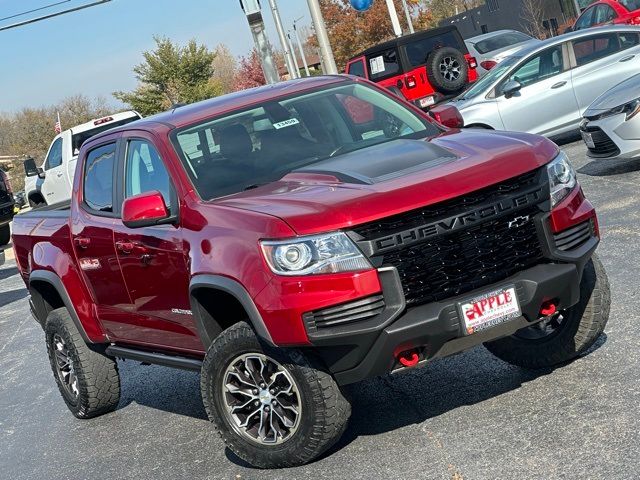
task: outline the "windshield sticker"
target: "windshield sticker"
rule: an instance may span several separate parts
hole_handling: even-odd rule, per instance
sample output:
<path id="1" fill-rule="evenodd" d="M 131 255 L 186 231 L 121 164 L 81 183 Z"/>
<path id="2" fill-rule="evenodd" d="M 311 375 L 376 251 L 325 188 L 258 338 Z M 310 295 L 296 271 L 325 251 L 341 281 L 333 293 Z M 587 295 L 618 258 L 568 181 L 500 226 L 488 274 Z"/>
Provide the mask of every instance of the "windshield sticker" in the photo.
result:
<path id="1" fill-rule="evenodd" d="M 371 58 L 370 61 L 370 66 L 371 74 L 374 75 L 385 71 L 385 68 L 383 56 L 377 56 L 379 57 Z"/>
<path id="2" fill-rule="evenodd" d="M 272 124 L 275 129 L 280 129 L 299 124 L 300 123 L 297 118 L 293 118 L 286 120 L 276 123 Z"/>

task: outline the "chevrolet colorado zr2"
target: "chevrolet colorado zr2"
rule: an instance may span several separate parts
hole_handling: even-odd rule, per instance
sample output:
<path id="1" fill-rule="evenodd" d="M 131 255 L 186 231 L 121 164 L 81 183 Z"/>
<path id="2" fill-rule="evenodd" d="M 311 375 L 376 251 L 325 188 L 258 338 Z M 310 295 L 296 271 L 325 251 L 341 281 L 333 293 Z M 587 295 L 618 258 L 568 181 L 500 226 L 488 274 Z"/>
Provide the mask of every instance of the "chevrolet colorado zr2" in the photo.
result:
<path id="1" fill-rule="evenodd" d="M 564 154 L 550 140 L 529 134 L 443 128 L 419 109 L 366 80 L 341 75 L 284 82 L 185 106 L 96 135 L 82 145 L 76 169 L 71 205 L 52 205 L 15 217 L 13 236 L 18 268 L 30 292 L 31 313 L 43 327 L 52 371 L 65 403 L 77 418 L 91 418 L 117 409 L 120 392 L 117 358 L 201 371 L 201 394 L 209 417 L 231 451 L 257 467 L 287 467 L 311 461 L 329 448 L 345 431 L 351 408 L 342 387 L 376 376 L 405 371 L 482 344 L 500 359 L 525 368 L 548 368 L 568 361 L 587 351 L 605 328 L 609 311 L 609 290 L 605 272 L 594 252 L 600 240 L 596 216 Z"/>

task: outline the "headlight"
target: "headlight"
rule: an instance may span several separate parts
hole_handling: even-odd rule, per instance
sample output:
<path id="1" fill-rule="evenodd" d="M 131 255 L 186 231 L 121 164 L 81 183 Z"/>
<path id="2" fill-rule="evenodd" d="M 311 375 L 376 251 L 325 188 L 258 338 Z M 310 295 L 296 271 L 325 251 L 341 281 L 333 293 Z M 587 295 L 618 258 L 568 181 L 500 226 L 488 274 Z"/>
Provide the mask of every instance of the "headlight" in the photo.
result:
<path id="1" fill-rule="evenodd" d="M 626 114 L 626 121 L 630 120 L 637 115 L 640 111 L 640 99 L 637 99 L 607 111 L 595 117 L 594 120 L 600 119 L 624 113 Z"/>
<path id="2" fill-rule="evenodd" d="M 371 269 L 372 266 L 346 234 L 339 232 L 298 238 L 293 239 L 273 241 L 261 241 L 261 246 L 265 259 L 273 272 L 280 275 L 304 275 L 328 273 L 349 272 Z"/>
<path id="3" fill-rule="evenodd" d="M 551 193 L 551 204 L 552 208 L 565 198 L 574 188 L 577 183 L 575 170 L 571 166 L 565 153 L 561 152 L 547 167 Z"/>

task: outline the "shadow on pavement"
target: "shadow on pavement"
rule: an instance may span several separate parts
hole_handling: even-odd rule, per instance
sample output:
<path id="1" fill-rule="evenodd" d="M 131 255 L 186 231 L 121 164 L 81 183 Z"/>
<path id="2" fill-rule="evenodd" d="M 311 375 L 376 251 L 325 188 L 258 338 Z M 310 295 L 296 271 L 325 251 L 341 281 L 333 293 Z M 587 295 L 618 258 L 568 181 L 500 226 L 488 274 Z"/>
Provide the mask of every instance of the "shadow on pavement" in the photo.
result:
<path id="1" fill-rule="evenodd" d="M 606 176 L 630 173 L 640 171 L 640 159 L 627 159 L 623 160 L 595 160 L 585 165 L 577 171 L 579 173 L 591 176 Z"/>
<path id="2" fill-rule="evenodd" d="M 2 307 L 27 297 L 29 294 L 25 287 L 20 289 L 10 290 L 11 291 L 0 292 L 0 307 Z"/>
<path id="3" fill-rule="evenodd" d="M 16 267 L 12 267 L 10 268 L 6 268 L 0 269 L 0 280 L 3 280 L 18 274 L 19 273 L 17 268 Z"/>
<path id="4" fill-rule="evenodd" d="M 579 131 L 580 130 L 576 130 L 571 132 L 554 137 L 550 138 L 559 146 L 562 146 L 568 144 L 573 143 L 579 140 L 583 140 Z"/>
<path id="5" fill-rule="evenodd" d="M 453 357 L 437 360 L 427 367 L 397 375 L 387 375 L 347 387 L 347 393 L 352 399 L 352 416 L 348 427 L 342 438 L 320 458 L 325 458 L 342 449 L 361 436 L 377 435 L 424 422 L 462 407 L 477 404 L 516 390 L 525 384 L 552 373 L 554 369 L 531 371 L 512 366 L 494 357 L 483 348 L 477 348 Z M 208 422 L 200 395 L 199 374 L 155 366 L 142 366 L 135 362 L 119 362 L 123 389 L 120 410 L 133 403 Z M 225 454 L 230 461 L 237 465 L 248 468 L 253 468 L 226 448 Z M 595 351 L 606 343 L 607 337 L 604 333 L 588 353 Z M 497 408 L 492 404 L 488 404 L 487 409 Z M 204 424 L 204 428 L 214 428 Z"/>

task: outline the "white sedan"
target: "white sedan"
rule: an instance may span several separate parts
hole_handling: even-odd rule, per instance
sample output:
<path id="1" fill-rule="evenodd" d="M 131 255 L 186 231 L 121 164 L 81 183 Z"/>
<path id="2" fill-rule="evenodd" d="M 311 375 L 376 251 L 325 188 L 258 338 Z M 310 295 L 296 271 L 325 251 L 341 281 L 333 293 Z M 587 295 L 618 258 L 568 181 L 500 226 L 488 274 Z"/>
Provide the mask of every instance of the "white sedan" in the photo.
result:
<path id="1" fill-rule="evenodd" d="M 612 88 L 596 99 L 584 114 L 585 119 L 581 125 L 581 132 L 588 149 L 588 156 L 595 158 L 604 158 L 608 159 L 617 158 L 625 159 L 640 157 L 640 104 L 640 74 L 637 74 Z"/>
<path id="2" fill-rule="evenodd" d="M 456 99 L 449 103 L 460 111 L 466 126 L 526 132 L 550 137 L 577 130 L 588 106 L 598 97 L 614 85 L 640 72 L 640 28 L 632 26 L 611 26 L 578 31 L 545 40 L 516 54 L 500 63 Z"/>

